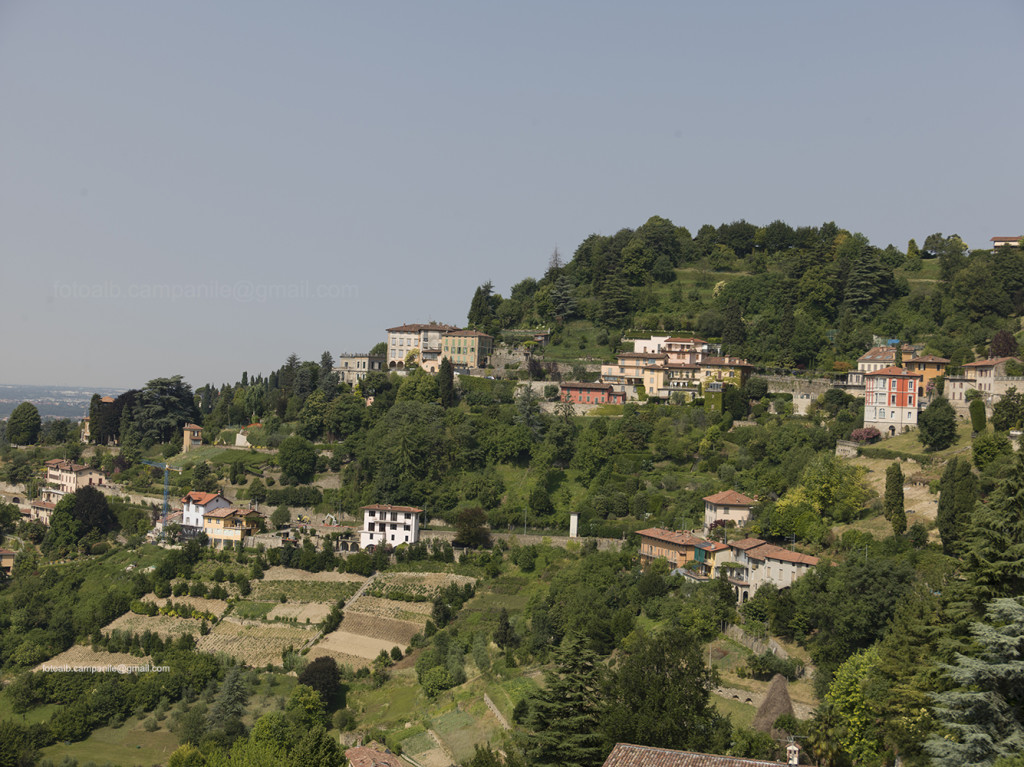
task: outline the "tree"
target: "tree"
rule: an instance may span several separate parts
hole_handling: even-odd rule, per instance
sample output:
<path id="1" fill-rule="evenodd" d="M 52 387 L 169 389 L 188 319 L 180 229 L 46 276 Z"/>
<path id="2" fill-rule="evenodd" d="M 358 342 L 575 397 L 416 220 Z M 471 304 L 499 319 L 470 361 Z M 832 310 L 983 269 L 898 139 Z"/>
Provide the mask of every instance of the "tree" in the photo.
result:
<path id="1" fill-rule="evenodd" d="M 1010 332 L 1006 330 L 999 330 L 994 335 L 989 348 L 989 354 L 994 357 L 1015 357 L 1019 352 L 1019 345 L 1014 335 Z"/>
<path id="2" fill-rule="evenodd" d="M 502 608 L 499 618 L 498 625 L 493 637 L 495 644 L 502 649 L 517 647 L 520 641 L 518 636 L 509 619 L 508 613 L 506 608 Z"/>
<path id="3" fill-rule="evenodd" d="M 103 535 L 117 528 L 117 522 L 109 507 L 106 497 L 96 488 L 92 486 L 85 486 L 76 491 L 74 495 L 75 499 L 73 513 L 80 526 L 80 531 L 84 535 L 94 530 Z"/>
<path id="4" fill-rule="evenodd" d="M 327 656 L 320 656 L 306 666 L 298 676 L 299 684 L 308 686 L 318 692 L 326 705 L 330 706 L 339 692 L 340 674 L 337 663 L 333 657 Z"/>
<path id="5" fill-rule="evenodd" d="M 306 483 L 312 481 L 316 469 L 317 455 L 314 447 L 309 441 L 298 436 L 291 436 L 282 441 L 278 454 L 278 462 L 284 475 L 300 483 Z"/>
<path id="6" fill-rule="evenodd" d="M 454 384 L 454 373 L 452 365 L 449 359 L 446 357 L 441 360 L 437 375 L 437 386 L 441 407 L 450 408 L 456 404 L 457 397 Z"/>
<path id="7" fill-rule="evenodd" d="M 1024 393 L 1018 392 L 1015 387 L 1011 387 L 993 406 L 992 421 L 993 428 L 997 431 L 1004 431 L 1021 426 L 1024 422 Z"/>
<path id="8" fill-rule="evenodd" d="M 728 743 L 729 723 L 718 714 L 709 694 L 717 683 L 717 673 L 706 666 L 701 644 L 693 631 L 684 628 L 674 627 L 657 634 L 639 630 L 630 635 L 625 642 L 605 689 L 606 708 L 602 715 L 602 730 L 611 742 L 641 743 L 656 747 L 720 753 Z"/>
<path id="9" fill-rule="evenodd" d="M 984 471 L 987 466 L 1002 456 L 1008 456 L 1013 454 L 1013 448 L 1008 437 L 1004 433 L 996 432 L 994 433 L 983 433 L 976 437 L 972 444 L 972 456 L 974 464 L 980 471 Z"/>
<path id="10" fill-rule="evenodd" d="M 271 521 L 274 526 L 279 528 L 290 524 L 291 520 L 291 513 L 289 507 L 285 504 L 278 506 L 271 515 Z"/>
<path id="11" fill-rule="evenodd" d="M 884 502 L 884 513 L 886 518 L 892 524 L 894 535 L 899 535 L 906 531 L 906 516 L 904 506 L 904 476 L 899 462 L 894 462 L 887 468 Z"/>
<path id="12" fill-rule="evenodd" d="M 984 401 L 980 398 L 976 398 L 971 401 L 969 406 L 969 410 L 972 426 L 972 430 L 976 435 L 984 432 L 986 425 L 986 413 Z"/>
<path id="13" fill-rule="evenodd" d="M 956 415 L 952 406 L 946 398 L 940 396 L 935 398 L 921 414 L 919 418 L 918 439 L 926 449 L 935 451 L 947 449 L 956 441 Z"/>
<path id="14" fill-rule="evenodd" d="M 971 630 L 978 648 L 969 655 L 957 654 L 955 662 L 943 668 L 954 688 L 935 696 L 935 713 L 945 732 L 935 735 L 926 742 L 925 749 L 938 767 L 960 767 L 964 765 L 991 765 L 998 757 L 1014 757 L 1024 749 L 1024 607 L 1018 599 L 1001 598 L 989 602 L 984 620 L 973 624 Z"/>
<path id="15" fill-rule="evenodd" d="M 971 589 L 977 600 L 983 602 L 999 597 L 1017 596 L 1024 593 L 1024 454 L 1018 454 L 1013 471 L 1005 482 L 991 495 L 986 503 L 977 505 L 967 539 L 964 560 Z"/>
<path id="16" fill-rule="evenodd" d="M 528 761 L 533 765 L 559 767 L 596 767 L 602 763 L 604 756 L 599 726 L 602 707 L 600 667 L 597 654 L 587 647 L 584 638 L 573 633 L 564 642 L 556 655 L 556 671 L 545 672 L 546 685 L 533 700 L 528 723 L 534 731 L 528 745 Z"/>
<path id="17" fill-rule="evenodd" d="M 954 458 L 947 465 L 940 482 L 940 494 L 937 512 L 937 524 L 944 551 L 947 555 L 957 556 L 961 552 L 965 537 L 968 531 L 977 497 L 977 481 L 971 470 L 970 464 L 966 459 Z"/>
<path id="18" fill-rule="evenodd" d="M 300 684 L 295 687 L 287 700 L 285 708 L 286 715 L 293 724 L 302 731 L 306 731 L 318 725 L 326 725 L 327 719 L 324 704 L 319 692 L 304 684 Z"/>
<path id="19" fill-rule="evenodd" d="M 41 419 L 37 408 L 31 402 L 23 402 L 14 409 L 9 417 L 7 425 L 7 438 L 10 443 L 16 445 L 27 445 L 36 443 L 41 427 Z"/>
<path id="20" fill-rule="evenodd" d="M 480 506 L 461 509 L 456 517 L 455 526 L 456 535 L 453 544 L 473 548 L 484 548 L 490 546 L 491 538 L 487 524 L 487 517 L 485 511 Z"/>

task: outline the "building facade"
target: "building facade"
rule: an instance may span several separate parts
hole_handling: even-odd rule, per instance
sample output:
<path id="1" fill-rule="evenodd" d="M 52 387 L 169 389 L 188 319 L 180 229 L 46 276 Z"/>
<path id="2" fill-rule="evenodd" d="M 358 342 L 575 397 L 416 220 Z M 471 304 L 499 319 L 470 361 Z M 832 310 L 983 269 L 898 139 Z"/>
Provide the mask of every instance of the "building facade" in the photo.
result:
<path id="1" fill-rule="evenodd" d="M 198 530 L 204 530 L 204 518 L 206 514 L 215 510 L 230 507 L 230 502 L 220 493 L 209 493 L 197 491 L 191 491 L 179 500 L 181 500 L 182 526 L 186 528 L 192 528 Z"/>
<path id="2" fill-rule="evenodd" d="M 388 544 L 393 546 L 416 543 L 419 539 L 420 516 L 423 509 L 405 506 L 371 505 L 363 507 L 363 526 L 359 534 L 359 543 L 361 550 L 372 545 Z"/>
<path id="3" fill-rule="evenodd" d="M 740 528 L 749 522 L 752 508 L 756 503 L 755 499 L 733 490 L 727 490 L 703 498 L 705 503 L 704 520 L 704 529 L 707 533 L 715 523 L 723 523 Z"/>
<path id="4" fill-rule="evenodd" d="M 460 330 L 455 326 L 438 323 L 416 323 L 387 328 L 387 366 L 389 370 L 400 371 L 406 369 L 407 363 L 418 365 L 428 372 L 436 372 L 440 359 L 442 337 L 447 332 Z"/>
<path id="5" fill-rule="evenodd" d="M 102 472 L 96 469 L 64 459 L 52 459 L 45 462 L 46 469 L 45 480 L 50 485 L 63 493 L 75 493 L 80 487 L 91 486 L 104 486 L 105 478 Z"/>
<path id="6" fill-rule="evenodd" d="M 442 359 L 447 358 L 454 367 L 459 368 L 475 367 L 479 368 L 486 367 L 493 350 L 493 337 L 485 333 L 473 330 L 458 330 L 445 333 L 441 338 L 440 355 Z"/>
<path id="7" fill-rule="evenodd" d="M 610 383 L 564 382 L 560 386 L 561 401 L 576 404 L 625 404 L 625 393 L 615 390 Z"/>
<path id="8" fill-rule="evenodd" d="M 919 391 L 921 376 L 899 367 L 889 366 L 865 374 L 865 396 L 864 427 L 876 427 L 884 436 L 892 436 L 917 427 L 920 402 Z"/>
<path id="9" fill-rule="evenodd" d="M 189 423 L 184 425 L 183 430 L 183 452 L 186 453 L 191 449 L 197 448 L 202 446 L 202 427 L 198 425 Z"/>
<path id="10" fill-rule="evenodd" d="M 203 531 L 208 537 L 212 547 L 221 549 L 241 543 L 258 531 L 261 515 L 253 510 L 226 507 L 213 510 L 206 512 L 203 517 Z"/>
<path id="11" fill-rule="evenodd" d="M 355 354 L 341 354 L 334 370 L 338 373 L 340 381 L 354 387 L 370 373 L 385 371 L 387 367 L 387 355 Z"/>

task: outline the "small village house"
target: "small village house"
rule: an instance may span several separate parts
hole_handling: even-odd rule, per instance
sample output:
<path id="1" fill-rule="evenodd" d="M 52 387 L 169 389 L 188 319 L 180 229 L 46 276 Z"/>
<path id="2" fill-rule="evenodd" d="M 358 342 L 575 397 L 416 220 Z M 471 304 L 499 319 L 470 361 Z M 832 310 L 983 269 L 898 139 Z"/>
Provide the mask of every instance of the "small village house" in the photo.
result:
<path id="1" fill-rule="evenodd" d="M 610 383 L 564 382 L 560 386 L 561 401 L 582 405 L 611 403 L 616 404 L 624 404 L 626 396 L 624 392 L 616 391 Z"/>
<path id="2" fill-rule="evenodd" d="M 245 539 L 255 534 L 259 528 L 259 522 L 262 517 L 258 512 L 248 509 L 240 509 L 227 507 L 208 511 L 203 518 L 203 531 L 208 537 L 212 547 L 221 549 L 229 546 L 233 546 L 240 542 L 244 544 Z"/>
<path id="3" fill-rule="evenodd" d="M 359 533 L 359 545 L 361 549 L 384 543 L 394 546 L 416 543 L 419 539 L 420 516 L 423 512 L 419 508 L 404 506 L 396 506 L 375 504 L 363 507 L 363 526 Z"/>
<path id="4" fill-rule="evenodd" d="M 186 532 L 201 532 L 204 528 L 204 518 L 210 512 L 229 507 L 231 503 L 219 492 L 213 493 L 197 491 L 191 491 L 180 499 L 182 505 L 181 512 L 181 524 Z"/>
<path id="5" fill-rule="evenodd" d="M 876 427 L 884 436 L 891 436 L 917 427 L 920 404 L 919 390 L 921 378 L 920 374 L 907 372 L 904 368 L 889 366 L 865 374 L 865 394 L 864 427 Z"/>
<path id="6" fill-rule="evenodd" d="M 703 498 L 705 503 L 704 520 L 704 529 L 707 533 L 715 523 L 723 522 L 737 527 L 741 527 L 749 522 L 752 508 L 756 503 L 755 499 L 733 490 L 727 490 Z"/>
<path id="7" fill-rule="evenodd" d="M 52 459 L 45 462 L 45 479 L 48 484 L 64 493 L 72 493 L 85 486 L 102 486 L 105 482 L 105 478 L 102 472 L 96 469 L 64 459 Z"/>

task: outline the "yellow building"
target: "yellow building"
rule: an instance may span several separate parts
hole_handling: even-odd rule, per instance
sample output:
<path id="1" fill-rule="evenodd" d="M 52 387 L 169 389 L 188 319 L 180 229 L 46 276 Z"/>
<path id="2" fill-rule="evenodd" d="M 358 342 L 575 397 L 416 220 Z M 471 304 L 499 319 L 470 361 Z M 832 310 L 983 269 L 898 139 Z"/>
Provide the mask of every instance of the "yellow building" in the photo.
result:
<path id="1" fill-rule="evenodd" d="M 493 351 L 493 337 L 485 333 L 473 330 L 454 330 L 445 333 L 440 340 L 440 357 L 449 359 L 452 365 L 457 368 L 475 367 L 481 368 L 486 366 L 489 358 Z"/>
<path id="2" fill-rule="evenodd" d="M 217 548 L 223 548 L 227 546 L 232 546 L 255 533 L 259 526 L 260 514 L 254 510 L 231 508 L 222 508 L 207 512 L 203 518 L 203 532 L 208 536 L 212 547 Z"/>
<path id="3" fill-rule="evenodd" d="M 702 383 L 710 383 L 731 384 L 741 388 L 749 377 L 753 367 L 750 363 L 743 359 L 728 356 L 724 357 L 707 357 L 702 360 L 700 367 Z"/>

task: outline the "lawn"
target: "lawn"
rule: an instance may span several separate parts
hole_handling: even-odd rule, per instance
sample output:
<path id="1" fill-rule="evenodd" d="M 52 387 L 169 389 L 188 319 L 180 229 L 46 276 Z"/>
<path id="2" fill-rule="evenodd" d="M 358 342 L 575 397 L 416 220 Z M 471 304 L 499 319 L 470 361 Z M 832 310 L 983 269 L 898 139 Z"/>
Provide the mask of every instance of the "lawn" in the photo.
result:
<path id="1" fill-rule="evenodd" d="M 153 732 L 146 731 L 142 720 L 132 717 L 119 728 L 105 727 L 97 729 L 85 740 L 73 743 L 58 744 L 42 749 L 42 757 L 57 762 L 68 756 L 82 764 L 166 764 L 170 756 L 178 746 L 178 738 L 166 728 L 169 722 L 169 717 L 162 722 L 160 728 Z"/>
<path id="2" fill-rule="evenodd" d="M 717 709 L 719 713 L 730 718 L 733 726 L 740 726 L 750 728 L 757 710 L 754 706 L 735 700 L 711 694 L 711 701 Z"/>
<path id="3" fill-rule="evenodd" d="M 971 426 L 969 420 L 965 420 L 958 422 L 957 439 L 951 447 L 941 451 L 926 451 L 918 437 L 919 432 L 915 429 L 878 442 L 870 446 L 914 455 L 930 456 L 933 461 L 943 461 L 971 450 Z"/>

